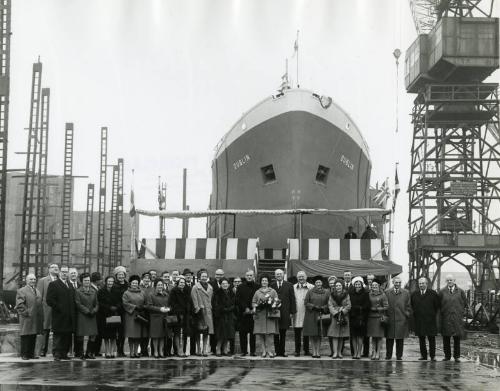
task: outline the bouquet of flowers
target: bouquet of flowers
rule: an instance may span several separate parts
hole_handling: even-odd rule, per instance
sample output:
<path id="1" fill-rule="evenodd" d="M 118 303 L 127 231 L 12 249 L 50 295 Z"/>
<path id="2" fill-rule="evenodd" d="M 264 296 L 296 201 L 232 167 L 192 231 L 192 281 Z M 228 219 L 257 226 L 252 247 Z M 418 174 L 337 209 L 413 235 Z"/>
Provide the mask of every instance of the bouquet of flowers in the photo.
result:
<path id="1" fill-rule="evenodd" d="M 281 301 L 278 297 L 274 298 L 269 294 L 265 294 L 264 298 L 259 299 L 258 303 L 257 304 L 257 310 L 259 311 L 266 310 L 267 312 L 268 317 L 279 317 L 280 312 L 279 309 L 281 306 Z"/>

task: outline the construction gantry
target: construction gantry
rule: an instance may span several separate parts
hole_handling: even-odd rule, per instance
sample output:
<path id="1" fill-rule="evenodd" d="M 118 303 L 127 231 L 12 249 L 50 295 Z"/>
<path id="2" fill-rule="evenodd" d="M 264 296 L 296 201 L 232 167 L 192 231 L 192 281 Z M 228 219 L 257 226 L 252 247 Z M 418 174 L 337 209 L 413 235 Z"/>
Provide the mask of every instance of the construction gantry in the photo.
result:
<path id="1" fill-rule="evenodd" d="M 498 19 L 489 17 L 471 17 L 479 10 L 478 1 L 440 1 L 436 6 L 437 22 L 428 34 L 421 34 L 407 51 L 405 63 L 405 83 L 408 92 L 417 94 L 412 114 L 413 136 L 409 190 L 409 225 L 410 237 L 408 242 L 410 279 L 433 274 L 432 282 L 437 281 L 438 287 L 441 266 L 450 260 L 467 268 L 475 290 L 500 288 L 498 279 L 500 248 L 500 161 L 498 84 L 482 82 L 499 66 Z"/>
<path id="2" fill-rule="evenodd" d="M 10 58 L 11 24 L 11 0 L 1 0 L 0 3 L 0 171 L 0 266 L 0 296 L 3 291 L 4 269 L 5 224 L 6 218 L 7 177 L 8 133 L 9 111 L 10 79 Z"/>

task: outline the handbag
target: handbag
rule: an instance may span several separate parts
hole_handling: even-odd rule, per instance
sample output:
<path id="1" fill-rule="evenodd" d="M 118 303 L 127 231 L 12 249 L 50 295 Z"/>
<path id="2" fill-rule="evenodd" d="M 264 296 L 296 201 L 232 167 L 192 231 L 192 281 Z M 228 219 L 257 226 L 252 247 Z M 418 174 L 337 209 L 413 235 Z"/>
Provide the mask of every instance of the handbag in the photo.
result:
<path id="1" fill-rule="evenodd" d="M 389 319 L 387 315 L 383 314 L 380 317 L 380 322 L 382 326 L 388 326 L 389 324 Z"/>
<path id="2" fill-rule="evenodd" d="M 347 321 L 343 312 L 339 312 L 337 318 L 337 324 L 340 326 L 345 326 L 347 325 Z"/>
<path id="3" fill-rule="evenodd" d="M 117 315 L 113 315 L 115 316 L 109 316 L 105 318 L 106 325 L 120 325 L 121 323 L 121 317 Z"/>
<path id="4" fill-rule="evenodd" d="M 280 311 L 279 309 L 276 309 L 268 311 L 268 313 L 267 317 L 271 319 L 279 319 L 281 315 Z"/>
<path id="5" fill-rule="evenodd" d="M 331 321 L 331 315 L 329 314 L 320 314 L 318 317 L 317 321 L 322 323 L 323 324 L 330 323 Z"/>
<path id="6" fill-rule="evenodd" d="M 166 324 L 169 326 L 174 326 L 178 324 L 179 322 L 177 315 L 166 315 L 164 319 L 165 319 Z"/>
<path id="7" fill-rule="evenodd" d="M 144 325 L 145 325 L 149 324 L 149 320 L 141 314 L 136 314 L 134 318 L 135 320 Z"/>

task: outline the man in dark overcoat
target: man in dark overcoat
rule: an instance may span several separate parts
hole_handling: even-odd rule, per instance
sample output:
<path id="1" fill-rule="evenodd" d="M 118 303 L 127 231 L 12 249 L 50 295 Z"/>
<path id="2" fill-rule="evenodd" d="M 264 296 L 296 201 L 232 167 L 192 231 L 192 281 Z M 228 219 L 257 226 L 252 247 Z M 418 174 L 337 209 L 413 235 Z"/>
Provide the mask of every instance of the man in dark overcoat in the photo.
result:
<path id="1" fill-rule="evenodd" d="M 415 333 L 419 338 L 420 350 L 421 356 L 418 360 L 427 360 L 428 354 L 426 343 L 426 336 L 429 343 L 429 354 L 431 361 L 435 361 L 435 352 L 436 344 L 435 337 L 437 334 L 437 318 L 439 310 L 439 297 L 437 293 L 428 287 L 428 279 L 422 276 L 418 281 L 419 290 L 415 291 L 411 297 L 411 302 L 415 323 Z"/>
<path id="2" fill-rule="evenodd" d="M 453 357 L 457 363 L 460 361 L 460 340 L 465 333 L 463 317 L 466 309 L 467 301 L 465 292 L 456 285 L 455 278 L 451 275 L 447 275 L 446 280 L 447 286 L 440 291 L 439 296 L 440 300 L 441 326 L 441 332 L 443 339 L 444 361 L 449 361 L 451 358 L 451 337 L 453 337 L 454 348 L 453 353 Z"/>
<path id="3" fill-rule="evenodd" d="M 217 290 L 221 289 L 221 279 L 223 278 L 225 274 L 223 269 L 217 269 L 215 272 L 214 278 L 209 281 L 209 284 L 212 286 L 214 294 Z M 216 352 L 217 338 L 215 332 L 213 333 L 215 334 L 210 334 L 210 341 L 211 351 L 215 356 Z M 214 318 L 214 330 L 216 330 L 216 321 Z"/>
<path id="4" fill-rule="evenodd" d="M 248 340 L 250 344 L 250 356 L 256 356 L 256 338 L 253 332 L 254 324 L 252 309 L 252 300 L 255 293 L 259 287 L 255 281 L 254 270 L 248 270 L 245 275 L 245 281 L 240 285 L 236 291 L 236 305 L 238 310 L 240 322 L 239 325 L 239 329 L 240 345 L 242 356 L 246 356 L 248 353 Z"/>
<path id="5" fill-rule="evenodd" d="M 51 282 L 57 280 L 59 273 L 59 266 L 54 263 L 49 265 L 48 271 L 48 275 L 42 278 L 38 281 L 37 288 L 42 296 L 43 314 L 43 344 L 40 355 L 41 357 L 45 357 L 47 353 L 52 320 L 52 312 L 51 307 L 47 304 L 46 300 L 48 287 Z M 54 350 L 52 352 L 54 355 Z"/>
<path id="6" fill-rule="evenodd" d="M 69 359 L 68 355 L 71 345 L 71 338 L 76 326 L 75 321 L 76 314 L 75 303 L 75 291 L 70 284 L 68 280 L 68 276 L 69 270 L 67 266 L 61 266 L 59 279 L 50 283 L 47 292 L 47 304 L 52 308 L 52 328 L 54 336 L 54 359 L 56 361 Z"/>
<path id="7" fill-rule="evenodd" d="M 276 291 L 281 302 L 279 325 L 279 334 L 275 334 L 274 338 L 275 351 L 278 356 L 288 357 L 285 351 L 286 333 L 291 324 L 291 318 L 296 312 L 296 307 L 295 296 L 293 286 L 290 282 L 284 280 L 284 271 L 278 268 L 275 272 L 275 280 L 270 286 Z"/>

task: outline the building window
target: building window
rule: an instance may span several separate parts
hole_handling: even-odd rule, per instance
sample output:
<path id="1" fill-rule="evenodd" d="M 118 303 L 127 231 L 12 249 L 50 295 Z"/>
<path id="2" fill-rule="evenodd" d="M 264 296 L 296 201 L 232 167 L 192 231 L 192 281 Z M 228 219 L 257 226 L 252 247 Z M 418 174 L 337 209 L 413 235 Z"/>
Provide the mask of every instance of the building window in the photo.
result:
<path id="1" fill-rule="evenodd" d="M 273 165 L 266 165 L 268 166 L 261 167 L 261 170 L 263 178 L 265 184 L 272 183 L 272 182 L 276 181 L 276 176 L 274 170 Z"/>
<path id="2" fill-rule="evenodd" d="M 327 182 L 328 174 L 330 170 L 329 168 L 321 165 L 319 165 L 318 168 L 316 176 L 316 182 L 323 184 L 326 184 Z"/>

